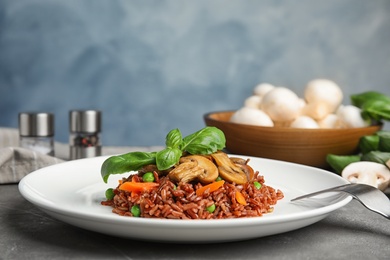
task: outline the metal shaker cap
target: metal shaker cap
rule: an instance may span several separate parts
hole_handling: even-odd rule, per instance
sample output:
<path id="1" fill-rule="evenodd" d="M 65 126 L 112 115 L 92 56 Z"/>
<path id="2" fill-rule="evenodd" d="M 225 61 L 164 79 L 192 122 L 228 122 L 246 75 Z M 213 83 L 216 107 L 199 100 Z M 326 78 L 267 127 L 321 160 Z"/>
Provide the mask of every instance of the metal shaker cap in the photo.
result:
<path id="1" fill-rule="evenodd" d="M 97 110 L 72 110 L 69 114 L 69 120 L 70 132 L 92 133 L 96 133 L 101 131 L 101 112 Z"/>
<path id="2" fill-rule="evenodd" d="M 19 132 L 20 136 L 43 137 L 54 136 L 54 116 L 52 113 L 34 112 L 23 112 L 19 114 Z"/>

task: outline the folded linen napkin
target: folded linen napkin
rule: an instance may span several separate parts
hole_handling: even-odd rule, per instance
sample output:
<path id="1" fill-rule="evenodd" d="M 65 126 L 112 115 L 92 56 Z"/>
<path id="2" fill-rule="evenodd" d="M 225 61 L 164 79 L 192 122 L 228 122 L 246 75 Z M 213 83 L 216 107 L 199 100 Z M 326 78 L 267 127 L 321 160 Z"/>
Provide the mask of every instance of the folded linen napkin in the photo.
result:
<path id="1" fill-rule="evenodd" d="M 58 158 L 49 156 L 38 152 L 18 147 L 7 147 L 5 148 L 0 148 L 0 184 L 15 183 L 19 182 L 21 179 L 29 173 L 38 169 L 58 163 L 63 162 L 63 160 Z"/>
<path id="2" fill-rule="evenodd" d="M 0 128 L 0 184 L 18 183 L 23 177 L 32 172 L 41 168 L 69 160 L 69 145 L 64 143 L 55 142 L 55 157 L 50 156 L 31 150 L 19 147 L 19 136 L 18 129 L 12 128 Z M 126 153 L 134 151 L 142 151 L 149 152 L 162 150 L 164 148 L 160 146 L 104 146 L 102 149 L 102 155 L 110 155 Z"/>

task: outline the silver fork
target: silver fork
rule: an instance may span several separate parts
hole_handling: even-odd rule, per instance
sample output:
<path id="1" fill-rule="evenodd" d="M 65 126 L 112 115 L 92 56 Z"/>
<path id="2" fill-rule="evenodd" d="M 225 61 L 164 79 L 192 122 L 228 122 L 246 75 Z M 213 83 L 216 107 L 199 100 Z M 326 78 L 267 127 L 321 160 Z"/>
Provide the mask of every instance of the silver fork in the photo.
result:
<path id="1" fill-rule="evenodd" d="M 315 192 L 294 198 L 290 201 L 295 201 L 315 196 L 323 193 L 332 192 L 341 192 L 346 193 L 350 195 L 357 200 L 368 209 L 381 215 L 390 220 L 390 201 L 388 197 L 384 193 L 378 189 L 372 186 L 364 184 L 359 184 L 353 183 L 355 184 L 347 184 Z"/>

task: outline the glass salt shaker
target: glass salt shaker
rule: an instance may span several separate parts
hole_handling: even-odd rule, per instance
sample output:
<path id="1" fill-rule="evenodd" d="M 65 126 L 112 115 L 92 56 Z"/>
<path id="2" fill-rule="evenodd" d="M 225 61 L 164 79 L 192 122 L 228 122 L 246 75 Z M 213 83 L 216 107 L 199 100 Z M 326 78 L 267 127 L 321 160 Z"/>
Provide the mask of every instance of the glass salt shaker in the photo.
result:
<path id="1" fill-rule="evenodd" d="M 101 154 L 101 143 L 100 139 L 101 125 L 101 112 L 96 110 L 73 110 L 69 112 L 70 140 L 69 138 L 70 152 L 70 160 L 100 156 Z"/>
<path id="2" fill-rule="evenodd" d="M 19 114 L 19 145 L 20 147 L 36 151 L 47 155 L 54 156 L 54 116 L 52 113 L 34 112 L 23 112 Z"/>

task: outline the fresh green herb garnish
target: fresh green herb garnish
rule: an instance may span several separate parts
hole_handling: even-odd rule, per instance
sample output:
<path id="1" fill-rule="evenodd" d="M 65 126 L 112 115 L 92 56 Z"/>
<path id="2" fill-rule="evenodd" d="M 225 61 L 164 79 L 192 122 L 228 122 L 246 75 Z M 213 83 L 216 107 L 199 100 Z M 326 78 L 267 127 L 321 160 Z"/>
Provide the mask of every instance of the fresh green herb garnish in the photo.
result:
<path id="1" fill-rule="evenodd" d="M 351 163 L 361 161 L 369 161 L 384 164 L 390 159 L 390 131 L 382 131 L 384 130 L 374 133 L 376 134 L 364 136 L 360 139 L 358 148 L 361 153 L 352 155 L 340 155 L 328 154 L 326 158 L 328 163 L 335 171 L 337 173 L 341 174 L 344 168 Z"/>
<path id="2" fill-rule="evenodd" d="M 334 169 L 336 173 L 341 174 L 343 169 L 348 165 L 351 163 L 360 161 L 361 160 L 361 156 L 359 155 L 342 155 L 328 154 L 326 158 L 327 163 Z"/>
<path id="3" fill-rule="evenodd" d="M 219 129 L 215 127 L 206 127 L 182 139 L 182 135 L 179 129 L 173 129 L 167 134 L 165 144 L 166 144 L 166 148 L 158 152 L 132 152 L 116 156 L 112 156 L 105 160 L 101 168 L 101 175 L 104 182 L 107 182 L 108 178 L 111 174 L 120 174 L 131 171 L 136 171 L 149 164 L 156 164 L 159 170 L 166 170 L 178 163 L 184 152 L 187 152 L 191 154 L 210 154 L 223 149 L 225 146 L 226 141 L 224 133 Z"/>
<path id="4" fill-rule="evenodd" d="M 141 169 L 144 165 L 156 163 L 156 152 L 131 152 L 122 155 L 114 156 L 110 157 L 103 162 L 101 169 L 101 174 L 104 182 L 107 182 L 109 175 L 122 173 L 130 171 L 135 171 Z"/>
<path id="5" fill-rule="evenodd" d="M 369 161 L 381 163 L 385 163 L 386 159 L 390 159 L 390 131 L 379 131 L 373 135 L 363 136 L 359 141 L 359 154 L 349 155 L 340 155 L 328 154 L 326 159 L 328 163 L 339 175 L 347 165 L 354 162 L 363 161 Z M 352 95 L 350 97 L 352 105 L 353 105 L 361 109 L 361 114 L 364 119 L 370 120 L 372 124 L 382 124 L 382 121 L 390 121 L 390 97 L 375 91 L 369 91 L 358 94 Z"/>
<path id="6" fill-rule="evenodd" d="M 389 159 L 390 161 L 390 153 L 388 152 L 372 151 L 368 153 L 363 155 L 362 154 L 361 161 L 368 161 L 375 162 L 386 165 L 386 163 Z"/>
<path id="7" fill-rule="evenodd" d="M 376 133 L 379 137 L 378 150 L 382 152 L 390 152 L 390 131 L 379 131 Z"/>
<path id="8" fill-rule="evenodd" d="M 390 97 L 378 92 L 373 91 L 370 91 L 359 94 L 353 95 L 350 96 L 352 104 L 362 109 L 362 115 L 364 119 L 370 119 L 378 121 L 386 120 L 390 120 Z"/>
<path id="9" fill-rule="evenodd" d="M 377 135 L 368 135 L 360 138 L 359 143 L 359 148 L 361 153 L 364 154 L 369 153 L 367 152 L 378 150 L 379 144 L 379 136 Z"/>

